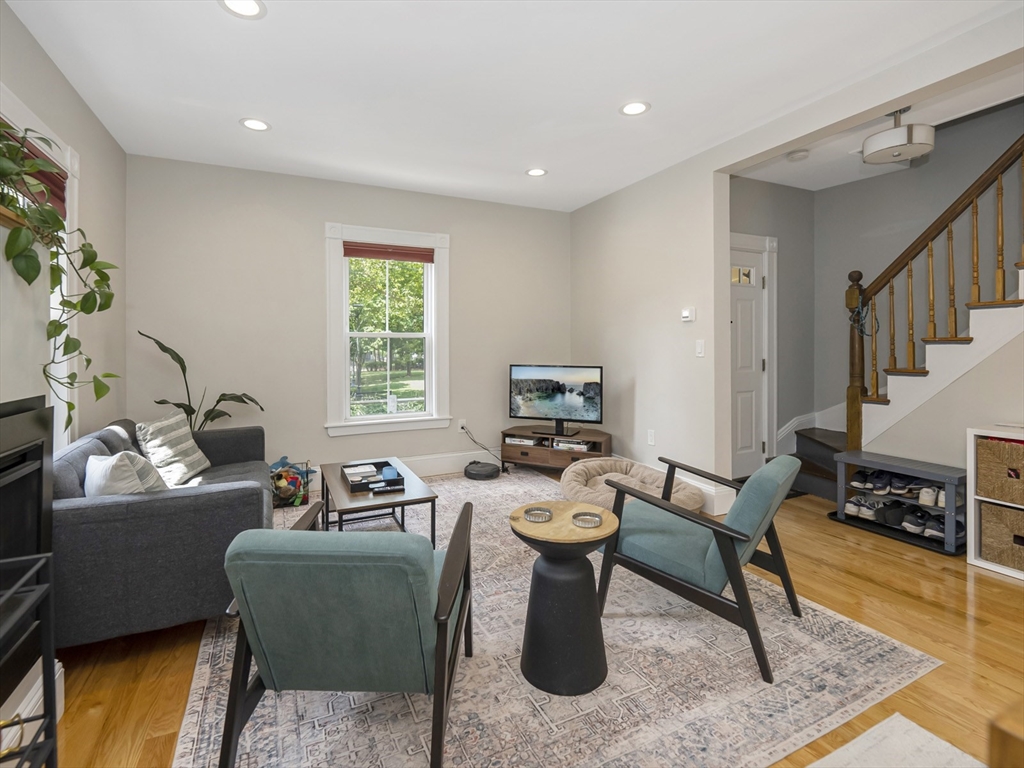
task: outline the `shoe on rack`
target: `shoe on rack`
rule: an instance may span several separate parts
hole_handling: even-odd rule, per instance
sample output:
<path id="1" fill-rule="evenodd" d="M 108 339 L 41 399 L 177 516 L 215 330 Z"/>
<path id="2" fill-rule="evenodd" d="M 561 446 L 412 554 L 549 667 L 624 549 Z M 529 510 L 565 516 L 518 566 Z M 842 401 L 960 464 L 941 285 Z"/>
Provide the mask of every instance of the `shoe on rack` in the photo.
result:
<path id="1" fill-rule="evenodd" d="M 934 507 L 936 504 L 938 489 L 935 487 L 930 485 L 921 489 L 918 500 L 922 505 L 930 506 Z"/>
<path id="2" fill-rule="evenodd" d="M 870 488 L 873 493 L 877 495 L 885 495 L 889 493 L 890 489 L 892 476 L 889 472 L 881 471 L 876 471 L 871 474 L 868 479 L 870 484 Z"/>
<path id="3" fill-rule="evenodd" d="M 878 511 L 884 506 L 885 502 L 876 500 L 865 500 L 861 505 L 859 509 L 859 514 L 861 518 L 873 521 L 878 521 Z"/>
<path id="4" fill-rule="evenodd" d="M 945 508 L 946 502 L 946 497 L 945 488 L 938 491 L 936 506 L 941 508 Z M 958 491 L 955 496 L 956 507 L 960 507 L 964 502 L 963 495 Z"/>
<path id="5" fill-rule="evenodd" d="M 852 476 L 849 484 L 854 487 L 863 489 L 867 487 L 867 480 L 868 476 L 866 472 L 862 471 L 856 471 Z"/>
<path id="6" fill-rule="evenodd" d="M 922 510 L 912 510 L 905 513 L 901 527 L 905 530 L 917 534 L 923 533 L 930 516 Z"/>
<path id="7" fill-rule="evenodd" d="M 930 481 L 920 478 L 913 478 L 907 487 L 907 494 L 914 497 L 918 496 L 922 489 L 931 485 Z"/>
<path id="8" fill-rule="evenodd" d="M 945 515 L 931 515 L 926 524 L 923 536 L 939 539 L 945 539 Z M 965 524 L 959 520 L 956 520 L 955 527 L 955 537 L 958 544 L 965 536 Z"/>
<path id="9" fill-rule="evenodd" d="M 889 526 L 897 528 L 902 527 L 903 520 L 908 510 L 908 506 L 902 502 L 894 501 L 890 501 L 885 503 L 875 511 L 877 521 Z"/>
<path id="10" fill-rule="evenodd" d="M 844 507 L 844 514 L 848 517 L 860 517 L 860 508 L 866 501 L 865 497 L 858 495 L 847 500 Z"/>
<path id="11" fill-rule="evenodd" d="M 909 490 L 909 485 L 914 479 L 905 475 L 893 474 L 891 480 L 890 493 L 897 495 L 907 495 Z"/>

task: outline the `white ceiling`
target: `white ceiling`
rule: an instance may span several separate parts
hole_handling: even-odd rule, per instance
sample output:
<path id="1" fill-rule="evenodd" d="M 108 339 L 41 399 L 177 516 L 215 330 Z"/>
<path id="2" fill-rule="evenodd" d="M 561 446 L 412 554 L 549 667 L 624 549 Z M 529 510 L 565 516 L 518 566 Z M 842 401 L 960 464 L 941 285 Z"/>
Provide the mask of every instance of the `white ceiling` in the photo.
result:
<path id="1" fill-rule="evenodd" d="M 332 0 L 266 0 L 266 17 L 255 22 L 230 16 L 215 0 L 9 0 L 9 4 L 123 148 L 129 153 L 324 178 L 552 209 L 570 211 L 910 57 L 1024 5 L 1020 0 L 921 0 L 917 2 L 639 2 L 339 2 Z M 617 108 L 631 99 L 651 102 L 650 114 L 634 118 L 621 117 Z M 253 116 L 270 122 L 274 130 L 259 135 L 239 127 L 238 119 Z M 545 178 L 526 177 L 531 166 L 550 170 Z"/>
<path id="2" fill-rule="evenodd" d="M 874 165 L 863 163 L 860 151 L 865 138 L 894 125 L 891 117 L 882 117 L 806 146 L 810 153 L 807 159 L 793 163 L 780 156 L 740 172 L 739 176 L 815 191 L 865 178 L 907 169 L 909 162 Z M 1012 68 L 914 105 L 902 117 L 903 124 L 922 123 L 938 126 L 961 117 L 1013 100 L 1024 95 L 1024 65 Z M 942 152 L 942 131 L 936 134 L 936 152 Z"/>

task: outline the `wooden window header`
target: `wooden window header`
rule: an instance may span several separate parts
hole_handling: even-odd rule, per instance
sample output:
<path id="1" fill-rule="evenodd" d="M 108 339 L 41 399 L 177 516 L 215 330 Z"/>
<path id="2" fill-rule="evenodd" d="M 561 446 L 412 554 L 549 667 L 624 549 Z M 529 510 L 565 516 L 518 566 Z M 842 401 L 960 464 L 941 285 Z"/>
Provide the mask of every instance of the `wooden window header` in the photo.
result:
<path id="1" fill-rule="evenodd" d="M 344 256 L 348 258 L 368 258 L 409 262 L 434 263 L 434 248 L 404 246 L 348 241 L 343 241 Z"/>

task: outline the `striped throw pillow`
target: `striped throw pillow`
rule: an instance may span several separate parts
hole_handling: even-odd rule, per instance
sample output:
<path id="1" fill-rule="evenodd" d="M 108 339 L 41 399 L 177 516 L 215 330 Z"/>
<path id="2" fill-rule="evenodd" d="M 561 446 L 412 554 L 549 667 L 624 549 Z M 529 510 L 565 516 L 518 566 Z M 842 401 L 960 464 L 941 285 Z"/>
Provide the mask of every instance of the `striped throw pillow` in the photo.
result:
<path id="1" fill-rule="evenodd" d="M 88 457 L 84 487 L 86 497 L 142 493 L 169 489 L 154 466 L 144 457 L 133 451 L 124 451 L 111 456 L 92 455 Z"/>
<path id="2" fill-rule="evenodd" d="M 165 482 L 170 486 L 179 485 L 212 465 L 196 444 L 184 412 L 176 410 L 174 414 L 154 422 L 137 424 L 137 436 L 139 445 Z"/>

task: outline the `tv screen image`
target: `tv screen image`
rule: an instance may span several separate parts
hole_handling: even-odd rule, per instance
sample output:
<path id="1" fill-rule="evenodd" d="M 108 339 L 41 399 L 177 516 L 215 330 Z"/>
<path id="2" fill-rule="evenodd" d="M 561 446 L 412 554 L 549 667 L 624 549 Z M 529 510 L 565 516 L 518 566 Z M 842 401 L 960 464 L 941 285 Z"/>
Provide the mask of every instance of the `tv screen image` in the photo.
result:
<path id="1" fill-rule="evenodd" d="M 558 366 L 510 365 L 510 417 L 515 418 L 579 422 L 584 423 L 602 423 L 602 366 Z"/>

